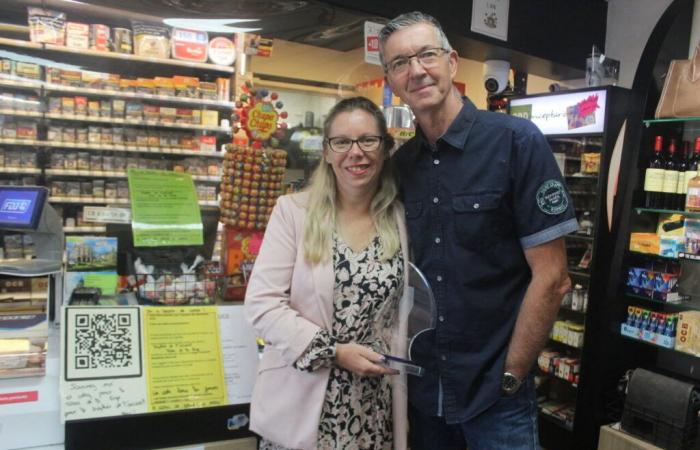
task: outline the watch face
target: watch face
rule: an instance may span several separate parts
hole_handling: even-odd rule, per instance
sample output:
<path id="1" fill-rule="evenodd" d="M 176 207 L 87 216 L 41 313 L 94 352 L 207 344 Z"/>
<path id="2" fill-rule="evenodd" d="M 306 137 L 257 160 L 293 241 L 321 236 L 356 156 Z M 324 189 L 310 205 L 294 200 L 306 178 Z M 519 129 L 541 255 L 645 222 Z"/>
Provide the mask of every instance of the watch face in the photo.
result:
<path id="1" fill-rule="evenodd" d="M 509 373 L 505 373 L 503 377 L 502 382 L 502 387 L 503 391 L 509 394 L 515 393 L 518 389 L 520 385 L 520 381 L 513 375 Z"/>

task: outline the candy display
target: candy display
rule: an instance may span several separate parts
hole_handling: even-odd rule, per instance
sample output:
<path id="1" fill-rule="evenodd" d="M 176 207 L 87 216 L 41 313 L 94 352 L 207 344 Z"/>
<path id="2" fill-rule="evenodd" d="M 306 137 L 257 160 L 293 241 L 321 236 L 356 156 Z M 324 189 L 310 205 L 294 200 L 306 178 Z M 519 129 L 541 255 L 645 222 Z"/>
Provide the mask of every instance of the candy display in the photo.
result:
<path id="1" fill-rule="evenodd" d="M 241 228 L 261 230 L 265 228 L 270 214 L 278 196 L 282 193 L 282 182 L 285 170 L 286 160 L 286 154 L 284 150 L 254 148 L 235 145 L 228 145 L 224 160 L 224 174 L 221 187 L 221 221 L 225 224 Z"/>

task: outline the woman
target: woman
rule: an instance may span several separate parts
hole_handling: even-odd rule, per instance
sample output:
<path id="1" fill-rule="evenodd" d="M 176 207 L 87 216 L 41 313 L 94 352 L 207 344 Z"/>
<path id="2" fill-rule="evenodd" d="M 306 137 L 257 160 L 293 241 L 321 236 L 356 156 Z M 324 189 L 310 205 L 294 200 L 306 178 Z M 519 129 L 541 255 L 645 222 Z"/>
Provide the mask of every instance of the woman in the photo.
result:
<path id="1" fill-rule="evenodd" d="M 401 300 L 407 285 L 407 249 L 403 215 L 388 159 L 393 143 L 380 110 L 366 98 L 356 97 L 342 100 L 331 110 L 324 124 L 324 145 L 323 156 L 306 192 L 281 197 L 274 209 L 248 286 L 245 304 L 247 316 L 258 334 L 266 343 L 251 401 L 251 429 L 262 436 L 261 449 L 406 449 L 406 408 L 404 377 L 383 364 L 383 354 L 405 355 L 405 339 L 398 338 L 405 330 L 405 304 Z"/>

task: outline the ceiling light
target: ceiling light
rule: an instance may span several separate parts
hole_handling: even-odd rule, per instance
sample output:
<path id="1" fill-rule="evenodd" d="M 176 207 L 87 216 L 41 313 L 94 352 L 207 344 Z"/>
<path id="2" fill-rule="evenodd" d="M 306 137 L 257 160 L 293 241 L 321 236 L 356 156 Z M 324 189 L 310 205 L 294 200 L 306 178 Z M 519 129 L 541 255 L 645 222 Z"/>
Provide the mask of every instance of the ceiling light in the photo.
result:
<path id="1" fill-rule="evenodd" d="M 224 33 L 251 32 L 261 30 L 259 27 L 253 28 L 248 28 L 229 25 L 233 24 L 249 22 L 256 22 L 260 19 L 198 19 L 176 18 L 163 19 L 164 24 L 174 27 L 202 31 Z"/>

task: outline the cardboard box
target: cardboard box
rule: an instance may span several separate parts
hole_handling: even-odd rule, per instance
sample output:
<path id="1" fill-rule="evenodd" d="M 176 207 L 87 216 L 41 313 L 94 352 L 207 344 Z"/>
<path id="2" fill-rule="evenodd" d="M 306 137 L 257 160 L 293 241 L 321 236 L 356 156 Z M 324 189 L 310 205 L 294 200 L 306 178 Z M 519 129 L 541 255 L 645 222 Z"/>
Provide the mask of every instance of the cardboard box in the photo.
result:
<path id="1" fill-rule="evenodd" d="M 696 356 L 700 356 L 700 311 L 684 311 L 679 313 L 679 317 L 676 332 L 676 339 L 675 348 L 676 350 L 692 354 Z"/>

